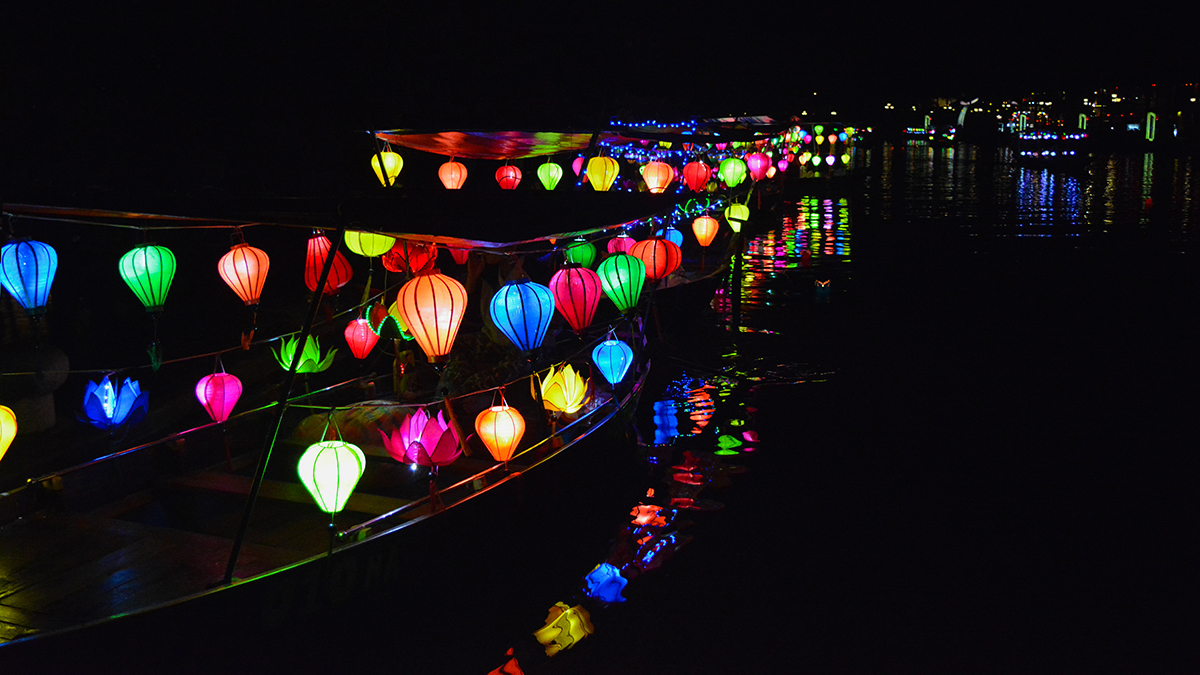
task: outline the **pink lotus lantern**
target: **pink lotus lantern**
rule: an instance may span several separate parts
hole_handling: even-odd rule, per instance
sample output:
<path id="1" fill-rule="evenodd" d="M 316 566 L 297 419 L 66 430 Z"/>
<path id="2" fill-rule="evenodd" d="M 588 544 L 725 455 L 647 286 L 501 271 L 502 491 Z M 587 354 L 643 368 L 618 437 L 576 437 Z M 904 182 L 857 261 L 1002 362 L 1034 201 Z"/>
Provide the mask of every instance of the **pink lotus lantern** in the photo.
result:
<path id="1" fill-rule="evenodd" d="M 448 424 L 444 418 L 444 411 L 439 411 L 435 418 L 429 417 L 424 408 L 420 408 L 403 420 L 390 436 L 381 429 L 380 433 L 383 438 L 383 444 L 388 453 L 399 462 L 420 465 L 433 469 L 453 463 L 462 454 L 457 434 L 452 426 Z"/>
<path id="2" fill-rule="evenodd" d="M 207 375 L 200 379 L 195 388 L 195 393 L 197 398 L 214 422 L 226 422 L 243 391 L 242 383 L 236 376 L 222 372 Z"/>
<path id="3" fill-rule="evenodd" d="M 350 322 L 344 331 L 344 335 L 354 357 L 358 359 L 365 359 L 379 340 L 379 336 L 372 329 L 370 323 L 366 318 L 360 317 Z"/>
<path id="4" fill-rule="evenodd" d="M 771 165 L 771 161 L 769 157 L 763 153 L 754 153 L 747 156 L 745 159 L 752 180 L 757 181 L 761 180 L 766 177 L 767 171 Z"/>

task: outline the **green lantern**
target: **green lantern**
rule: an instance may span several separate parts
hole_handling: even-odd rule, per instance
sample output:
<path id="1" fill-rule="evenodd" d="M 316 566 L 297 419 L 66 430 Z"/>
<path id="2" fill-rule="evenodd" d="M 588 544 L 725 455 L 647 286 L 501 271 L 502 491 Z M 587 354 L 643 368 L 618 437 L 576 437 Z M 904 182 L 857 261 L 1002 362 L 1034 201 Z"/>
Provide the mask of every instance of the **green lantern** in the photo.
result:
<path id="1" fill-rule="evenodd" d="M 176 258 L 168 248 L 144 243 L 124 254 L 119 262 L 119 274 L 149 312 L 158 312 L 162 310 L 176 270 Z"/>
<path id="2" fill-rule="evenodd" d="M 342 510 L 362 475 L 366 462 L 364 453 L 355 445 L 340 440 L 319 442 L 308 447 L 299 460 L 298 467 L 299 478 L 323 512 L 333 514 Z"/>
<path id="3" fill-rule="evenodd" d="M 596 257 L 596 249 L 594 245 L 581 237 L 574 240 L 564 251 L 564 255 L 569 262 L 577 263 L 583 267 L 590 268 Z"/>
<path id="4" fill-rule="evenodd" d="M 598 272 L 604 292 L 614 303 L 620 311 L 624 313 L 635 307 L 646 277 L 646 269 L 644 263 L 636 257 L 623 253 L 617 253 L 609 256 L 599 265 Z"/>
<path id="5" fill-rule="evenodd" d="M 555 189 L 561 178 L 563 173 L 562 167 L 555 163 L 547 162 L 539 167 L 537 174 L 539 180 L 547 191 L 552 191 Z"/>
<path id="6" fill-rule="evenodd" d="M 719 166 L 719 175 L 723 182 L 730 188 L 735 187 L 745 179 L 748 171 L 746 164 L 741 158 L 731 157 L 722 161 Z"/>
<path id="7" fill-rule="evenodd" d="M 300 355 L 300 361 L 296 373 L 307 373 L 322 372 L 328 369 L 332 363 L 338 349 L 331 349 L 322 360 L 318 338 L 308 335 Z M 289 370 L 299 344 L 299 336 L 283 337 L 279 351 L 271 350 L 283 370 Z"/>
<path id="8" fill-rule="evenodd" d="M 746 205 L 737 203 L 731 203 L 723 212 L 730 227 L 735 233 L 740 232 L 743 225 L 749 218 L 749 210 Z"/>

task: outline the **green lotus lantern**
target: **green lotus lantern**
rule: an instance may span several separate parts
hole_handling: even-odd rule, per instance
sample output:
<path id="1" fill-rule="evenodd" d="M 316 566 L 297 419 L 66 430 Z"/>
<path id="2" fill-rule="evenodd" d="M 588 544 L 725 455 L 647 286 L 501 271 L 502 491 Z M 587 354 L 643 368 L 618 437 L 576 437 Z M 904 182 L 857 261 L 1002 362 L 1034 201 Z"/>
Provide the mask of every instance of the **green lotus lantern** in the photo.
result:
<path id="1" fill-rule="evenodd" d="M 329 368 L 338 349 L 331 349 L 323 359 L 321 358 L 318 338 L 310 335 L 306 340 L 300 356 L 300 361 L 296 373 L 308 373 L 321 372 Z M 299 336 L 283 338 L 279 351 L 272 350 L 278 362 L 284 370 L 290 369 L 299 341 Z"/>
<path id="2" fill-rule="evenodd" d="M 585 268 L 590 268 L 596 257 L 596 247 L 592 244 L 581 237 L 574 240 L 564 251 L 564 256 L 569 262 L 576 263 Z"/>
<path id="3" fill-rule="evenodd" d="M 747 165 L 741 158 L 731 157 L 722 161 L 719 166 L 718 174 L 722 181 L 730 188 L 735 187 L 745 180 L 748 170 Z"/>
<path id="4" fill-rule="evenodd" d="M 363 473 L 366 462 L 364 453 L 355 445 L 339 440 L 319 442 L 308 447 L 301 457 L 297 467 L 300 480 L 323 512 L 333 514 L 342 511 Z"/>
<path id="5" fill-rule="evenodd" d="M 623 314 L 636 306 L 646 277 L 646 268 L 641 260 L 629 254 L 619 253 L 611 255 L 602 262 L 598 269 L 602 287 L 605 293 Z"/>
<path id="6" fill-rule="evenodd" d="M 158 312 L 162 310 L 176 271 L 176 259 L 173 253 L 166 247 L 149 244 L 143 244 L 127 252 L 119 261 L 119 272 L 122 278 L 144 306 L 148 312 Z"/>
<path id="7" fill-rule="evenodd" d="M 546 190 L 553 191 L 559 182 L 563 174 L 563 170 L 558 164 L 551 162 L 547 162 L 539 167 L 537 173 L 538 179 Z"/>

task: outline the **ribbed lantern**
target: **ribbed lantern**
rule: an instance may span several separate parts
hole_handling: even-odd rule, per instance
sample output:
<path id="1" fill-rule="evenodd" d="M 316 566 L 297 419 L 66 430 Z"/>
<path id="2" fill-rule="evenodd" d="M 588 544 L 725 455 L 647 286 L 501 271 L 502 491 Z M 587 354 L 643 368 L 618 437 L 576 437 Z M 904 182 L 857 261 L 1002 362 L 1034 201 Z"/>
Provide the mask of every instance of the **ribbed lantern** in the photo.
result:
<path id="1" fill-rule="evenodd" d="M 508 281 L 493 296 L 490 303 L 490 312 L 494 323 L 517 348 L 523 351 L 529 351 L 537 348 L 541 345 L 554 312 L 555 302 L 550 289 L 527 279 Z"/>
<path id="2" fill-rule="evenodd" d="M 593 361 L 597 366 L 601 373 L 610 384 L 615 385 L 623 380 L 633 362 L 633 353 L 631 348 L 624 342 L 610 335 L 610 338 L 597 345 L 592 354 Z"/>
<path id="3" fill-rule="evenodd" d="M 720 164 L 718 173 L 722 181 L 730 188 L 736 187 L 744 180 L 747 174 L 747 165 L 742 159 L 733 157 L 723 160 Z"/>
<path id="4" fill-rule="evenodd" d="M 631 249 L 630 254 L 641 260 L 646 267 L 646 278 L 651 281 L 657 281 L 669 275 L 679 267 L 682 258 L 680 248 L 672 242 L 661 238 L 651 238 L 638 243 Z"/>
<path id="5" fill-rule="evenodd" d="M 452 347 L 463 318 L 468 294 L 462 284 L 453 278 L 441 274 L 436 270 L 429 270 L 418 274 L 401 287 L 396 302 L 396 308 L 406 326 L 431 362 L 445 361 Z"/>
<path id="6" fill-rule="evenodd" d="M 437 250 L 434 245 L 421 242 L 402 240 L 397 240 L 388 252 L 383 255 L 382 263 L 386 270 L 397 273 L 404 273 L 411 272 L 415 274 L 432 267 L 436 259 Z"/>
<path id="7" fill-rule="evenodd" d="M 308 240 L 305 270 L 305 284 L 310 292 L 315 292 L 325 263 L 332 246 L 332 242 L 322 234 L 315 234 Z M 351 264 L 339 250 L 335 255 L 334 260 L 327 279 L 324 294 L 334 294 L 352 278 L 353 270 Z"/>
<path id="8" fill-rule="evenodd" d="M 673 243 L 677 246 L 682 247 L 684 238 L 682 232 L 671 226 L 657 230 L 654 236 L 663 238 Z"/>
<path id="9" fill-rule="evenodd" d="M 5 455 L 15 437 L 18 428 L 15 413 L 8 407 L 0 405 L 0 460 Z"/>
<path id="10" fill-rule="evenodd" d="M 439 167 L 438 174 L 440 180 L 446 189 L 456 190 L 461 188 L 467 177 L 467 170 L 464 165 L 452 159 Z"/>
<path id="11" fill-rule="evenodd" d="M 598 271 L 603 290 L 621 312 L 627 312 L 636 306 L 646 277 L 646 267 L 640 259 L 628 254 L 619 253 L 611 255 L 600 264 Z"/>
<path id="12" fill-rule="evenodd" d="M 619 166 L 616 160 L 610 157 L 598 157 L 591 157 L 587 163 L 587 175 L 593 189 L 597 191 L 609 191 L 619 174 Z"/>
<path id="13" fill-rule="evenodd" d="M 143 244 L 129 251 L 120 258 L 118 270 L 122 278 L 144 306 L 148 312 L 157 312 L 162 310 L 176 271 L 176 258 L 168 248 L 150 244 Z"/>
<path id="14" fill-rule="evenodd" d="M 394 237 L 375 233 L 347 230 L 344 236 L 345 243 L 354 253 L 366 257 L 376 257 L 387 253 L 393 246 L 396 240 Z"/>
<path id="15" fill-rule="evenodd" d="M 374 331 L 366 318 L 360 317 L 350 321 L 344 332 L 344 336 L 354 357 L 358 359 L 365 359 L 379 340 L 379 336 Z"/>
<path id="16" fill-rule="evenodd" d="M 600 278 L 595 272 L 575 264 L 569 264 L 552 275 L 549 285 L 555 300 L 555 306 L 576 333 L 580 333 L 591 325 L 603 291 Z"/>
<path id="17" fill-rule="evenodd" d="M 751 178 L 755 181 L 759 181 L 766 177 L 767 171 L 771 164 L 770 158 L 765 153 L 752 153 L 746 157 L 745 161 Z"/>
<path id="18" fill-rule="evenodd" d="M 58 258 L 55 249 L 47 244 L 31 240 L 21 240 L 8 243 L 0 249 L 0 283 L 31 316 L 39 316 L 45 312 L 49 294 L 56 272 Z"/>
<path id="19" fill-rule="evenodd" d="M 709 216 L 700 216 L 695 219 L 692 225 L 694 234 L 702 247 L 706 247 L 710 245 L 714 239 L 719 229 L 719 223 L 716 219 Z"/>
<path id="20" fill-rule="evenodd" d="M 732 203 L 725 209 L 724 213 L 725 217 L 733 232 L 737 233 L 741 231 L 743 224 L 748 221 L 750 214 L 748 207 L 744 204 Z"/>
<path id="21" fill-rule="evenodd" d="M 660 194 L 664 192 L 670 184 L 674 178 L 674 169 L 667 163 L 656 161 L 652 161 L 642 167 L 642 176 L 650 192 L 654 194 Z"/>
<path id="22" fill-rule="evenodd" d="M 545 189 L 549 191 L 553 191 L 561 179 L 563 172 L 562 167 L 555 163 L 548 162 L 543 164 L 538 168 L 537 175 L 539 180 Z"/>
<path id="23" fill-rule="evenodd" d="M 507 462 L 512 458 L 523 436 L 526 426 L 522 415 L 514 408 L 507 405 L 501 395 L 501 405 L 494 405 L 484 410 L 476 417 L 475 428 L 479 437 L 495 460 L 501 462 Z"/>
<path id="24" fill-rule="evenodd" d="M 237 243 L 218 262 L 218 272 L 227 285 L 248 305 L 258 305 L 269 268 L 269 257 L 264 251 L 244 243 Z"/>
<path id="25" fill-rule="evenodd" d="M 578 178 L 583 170 L 585 159 L 581 156 L 575 158 L 572 162 L 572 169 L 574 173 Z"/>
<path id="26" fill-rule="evenodd" d="M 243 391 L 243 385 L 238 377 L 224 372 L 220 372 L 205 376 L 200 379 L 195 388 L 195 396 L 214 422 L 226 422 Z"/>
<path id="27" fill-rule="evenodd" d="M 312 496 L 320 509 L 328 514 L 342 511 L 366 466 L 365 454 L 356 446 L 339 440 L 330 440 L 310 445 L 300 458 L 297 468 L 300 480 Z"/>
<path id="28" fill-rule="evenodd" d="M 456 264 L 463 265 L 467 263 L 470 251 L 469 249 L 453 248 L 449 249 L 452 258 Z"/>
<path id="29" fill-rule="evenodd" d="M 584 267 L 590 268 L 596 257 L 596 248 L 592 243 L 582 238 L 577 238 L 564 249 L 564 256 L 567 261 L 578 264 Z"/>
<path id="30" fill-rule="evenodd" d="M 389 150 L 372 155 L 371 165 L 376 175 L 384 187 L 388 187 L 393 185 L 397 176 L 401 172 L 403 165 L 403 158 L 398 154 Z"/>
<path id="31" fill-rule="evenodd" d="M 686 185 L 692 190 L 696 192 L 702 192 L 707 184 L 711 177 L 711 167 L 700 161 L 694 161 L 685 165 L 683 169 L 683 179 Z"/>
<path id="32" fill-rule="evenodd" d="M 496 171 L 495 178 L 502 189 L 511 190 L 516 189 L 522 178 L 522 173 L 518 167 L 510 165 L 503 165 Z"/>
<path id="33" fill-rule="evenodd" d="M 627 253 L 630 248 L 637 242 L 623 232 L 609 240 L 607 247 L 608 253 Z"/>

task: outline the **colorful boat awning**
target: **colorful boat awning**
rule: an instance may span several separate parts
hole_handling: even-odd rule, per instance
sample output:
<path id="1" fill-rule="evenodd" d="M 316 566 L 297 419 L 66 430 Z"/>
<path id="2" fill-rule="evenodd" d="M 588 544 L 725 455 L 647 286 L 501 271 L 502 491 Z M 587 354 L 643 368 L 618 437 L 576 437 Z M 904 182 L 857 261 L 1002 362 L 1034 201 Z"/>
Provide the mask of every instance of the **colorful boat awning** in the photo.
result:
<path id="1" fill-rule="evenodd" d="M 450 157 L 491 160 L 511 160 L 585 150 L 592 143 L 593 135 L 599 140 L 616 135 L 610 133 L 540 132 L 508 131 L 447 131 L 427 133 L 411 132 L 404 130 L 375 132 L 376 137 L 391 144 L 421 151 Z"/>

